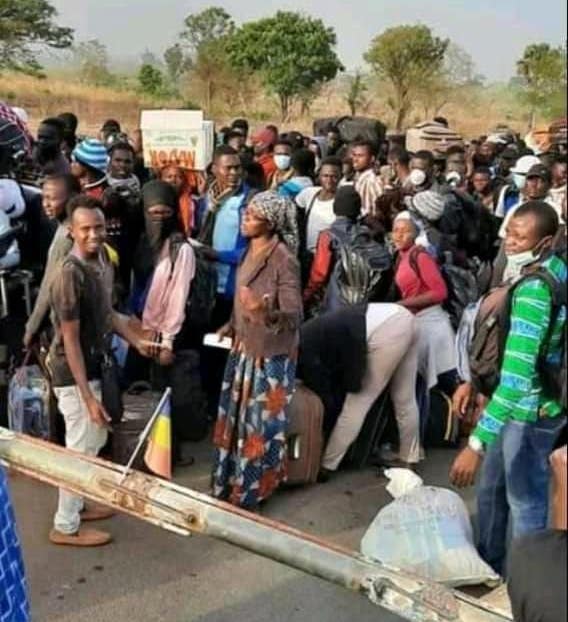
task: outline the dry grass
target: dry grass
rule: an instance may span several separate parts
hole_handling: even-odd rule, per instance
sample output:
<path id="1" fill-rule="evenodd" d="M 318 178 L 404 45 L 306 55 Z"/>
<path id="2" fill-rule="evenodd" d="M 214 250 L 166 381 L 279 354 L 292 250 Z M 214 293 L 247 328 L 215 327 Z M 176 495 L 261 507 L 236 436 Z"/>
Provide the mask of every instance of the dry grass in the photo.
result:
<path id="1" fill-rule="evenodd" d="M 82 84 L 71 79 L 59 78 L 39 79 L 19 74 L 2 74 L 0 78 L 0 99 L 14 105 L 22 106 L 29 114 L 31 127 L 35 128 L 41 119 L 65 111 L 74 112 L 80 120 L 80 133 L 91 134 L 100 128 L 101 122 L 110 117 L 119 118 L 129 130 L 137 127 L 140 111 L 146 107 L 155 107 L 158 102 L 143 98 L 136 92 Z"/>
<path id="2" fill-rule="evenodd" d="M 0 78 L 0 100 L 25 108 L 30 116 L 30 124 L 33 130 L 42 118 L 65 111 L 73 111 L 80 119 L 80 133 L 89 135 L 95 133 L 106 118 L 118 118 L 128 131 L 138 127 L 140 111 L 145 108 L 168 107 L 180 107 L 181 101 L 162 101 L 145 98 L 130 88 L 125 79 L 123 90 L 82 84 L 72 77 L 53 76 L 48 79 L 40 79 L 18 74 L 2 74 Z M 448 118 L 452 127 L 468 138 L 483 134 L 500 123 L 505 123 L 522 132 L 526 129 L 526 116 L 521 107 L 505 89 L 486 89 L 463 98 L 460 102 L 446 105 L 438 112 Z M 212 115 L 220 126 L 237 116 L 245 116 L 250 119 L 253 126 L 279 122 L 276 100 L 264 94 L 258 94 L 237 107 L 218 102 Z M 325 88 L 322 93 L 312 104 L 309 115 L 303 116 L 295 113 L 286 124 L 280 124 L 283 129 L 297 129 L 304 132 L 310 132 L 312 128 L 312 119 L 348 113 L 348 109 L 338 83 L 333 83 Z M 392 126 L 393 115 L 379 91 L 377 95 L 369 94 L 367 104 L 360 114 L 373 116 Z M 422 115 L 416 111 L 409 121 L 414 123 L 422 120 Z M 187 90 L 188 95 L 192 93 L 191 84 Z"/>

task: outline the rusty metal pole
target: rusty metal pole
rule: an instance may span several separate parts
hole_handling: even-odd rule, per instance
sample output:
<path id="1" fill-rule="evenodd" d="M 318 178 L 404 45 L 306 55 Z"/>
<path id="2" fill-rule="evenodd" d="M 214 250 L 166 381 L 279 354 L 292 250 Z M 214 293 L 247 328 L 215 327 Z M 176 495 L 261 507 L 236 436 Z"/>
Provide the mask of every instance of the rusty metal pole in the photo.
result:
<path id="1" fill-rule="evenodd" d="M 0 427 L 0 460 L 11 468 L 48 484 L 61 487 L 181 535 L 198 533 L 217 538 L 365 595 L 373 602 L 407 620 L 426 622 L 459 621 L 466 622 L 502 622 L 512 619 L 505 614 L 477 600 L 401 571 L 384 566 L 355 553 L 285 525 L 247 512 L 197 492 L 134 470 L 122 484 L 123 470 L 121 466 L 95 458 L 88 457 L 55 445 L 17 434 Z"/>

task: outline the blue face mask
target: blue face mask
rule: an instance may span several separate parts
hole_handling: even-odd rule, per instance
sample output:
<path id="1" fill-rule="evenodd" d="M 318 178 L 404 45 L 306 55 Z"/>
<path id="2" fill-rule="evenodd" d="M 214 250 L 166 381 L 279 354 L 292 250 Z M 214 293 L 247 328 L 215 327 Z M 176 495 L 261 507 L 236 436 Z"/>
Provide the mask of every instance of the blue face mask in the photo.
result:
<path id="1" fill-rule="evenodd" d="M 284 171 L 290 169 L 291 160 L 291 156 L 283 154 L 274 155 L 274 161 L 277 167 L 280 171 Z"/>

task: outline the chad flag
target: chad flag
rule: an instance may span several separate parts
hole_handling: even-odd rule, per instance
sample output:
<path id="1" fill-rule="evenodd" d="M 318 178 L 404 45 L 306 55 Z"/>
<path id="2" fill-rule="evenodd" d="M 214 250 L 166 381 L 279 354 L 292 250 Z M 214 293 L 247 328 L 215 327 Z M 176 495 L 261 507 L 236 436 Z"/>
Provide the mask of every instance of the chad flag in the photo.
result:
<path id="1" fill-rule="evenodd" d="M 150 433 L 146 450 L 144 457 L 144 462 L 151 471 L 164 478 L 171 479 L 171 403 L 169 395 L 164 402 Z"/>

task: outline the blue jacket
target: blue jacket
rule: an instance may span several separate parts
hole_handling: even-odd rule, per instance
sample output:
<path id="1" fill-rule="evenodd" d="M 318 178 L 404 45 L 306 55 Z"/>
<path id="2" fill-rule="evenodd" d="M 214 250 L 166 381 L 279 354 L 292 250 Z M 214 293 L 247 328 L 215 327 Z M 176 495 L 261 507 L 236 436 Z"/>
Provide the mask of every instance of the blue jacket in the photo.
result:
<path id="1" fill-rule="evenodd" d="M 218 295 L 231 300 L 235 293 L 236 271 L 242 257 L 248 245 L 248 240 L 242 235 L 240 227 L 244 211 L 251 195 L 251 188 L 248 184 L 243 183 L 238 193 L 228 198 L 214 214 L 208 211 L 209 199 L 207 195 L 198 201 L 198 223 L 203 227 L 208 216 L 214 219 L 209 227 L 210 231 L 209 239 L 203 240 L 217 251 L 218 257 L 217 267 L 219 280 L 218 289 Z M 238 201 L 238 231 L 233 248 L 220 250 L 215 247 L 214 240 L 217 236 L 215 230 L 219 213 L 230 201 Z"/>

